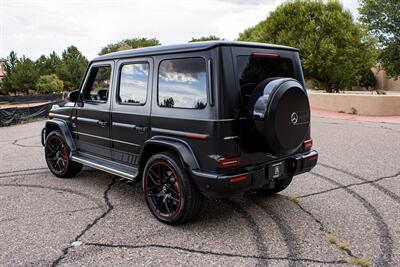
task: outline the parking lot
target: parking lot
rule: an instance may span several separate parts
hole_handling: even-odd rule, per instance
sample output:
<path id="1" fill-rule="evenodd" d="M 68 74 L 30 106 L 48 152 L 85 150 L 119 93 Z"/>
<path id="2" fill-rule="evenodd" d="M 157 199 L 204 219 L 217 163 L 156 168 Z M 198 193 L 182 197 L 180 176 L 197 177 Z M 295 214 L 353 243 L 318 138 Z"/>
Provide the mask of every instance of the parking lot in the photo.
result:
<path id="1" fill-rule="evenodd" d="M 56 179 L 46 167 L 40 142 L 40 131 L 45 121 L 39 121 L 0 129 L 0 266 L 95 266 L 126 265 L 205 266 L 213 265 L 226 266 L 348 266 L 352 264 L 382 266 L 400 266 L 400 124 L 354 121 L 313 117 L 312 128 L 314 148 L 320 152 L 319 165 L 310 173 L 298 176 L 287 190 L 274 197 L 261 197 L 250 194 L 226 199 L 207 200 L 205 207 L 197 221 L 181 226 L 173 227 L 162 224 L 155 220 L 145 205 L 140 184 L 129 184 L 120 181 L 118 177 L 86 167 L 75 179 Z"/>

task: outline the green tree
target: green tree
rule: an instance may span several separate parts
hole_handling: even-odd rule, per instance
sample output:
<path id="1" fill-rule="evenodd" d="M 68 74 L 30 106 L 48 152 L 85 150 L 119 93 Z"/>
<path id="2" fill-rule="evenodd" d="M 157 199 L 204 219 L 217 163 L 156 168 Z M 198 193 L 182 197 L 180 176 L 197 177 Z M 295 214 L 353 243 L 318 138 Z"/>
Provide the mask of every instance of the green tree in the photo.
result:
<path id="1" fill-rule="evenodd" d="M 197 42 L 206 41 L 210 41 L 225 40 L 214 35 L 210 35 L 210 36 L 201 37 L 197 38 L 193 37 L 192 38 L 189 42 Z"/>
<path id="2" fill-rule="evenodd" d="M 55 74 L 51 74 L 49 75 L 44 75 L 40 76 L 36 84 L 36 90 L 40 93 L 45 93 L 62 92 L 64 88 L 63 80 L 62 82 Z"/>
<path id="3" fill-rule="evenodd" d="M 6 76 L 4 77 L 3 78 L 1 82 L 1 88 L 4 94 L 12 93 L 12 92 L 16 93 L 17 92 L 13 89 L 11 79 L 11 75 L 13 72 L 15 68 L 17 63 L 18 63 L 18 59 L 17 54 L 13 51 L 12 50 L 6 60 L 4 67 L 5 68 Z"/>
<path id="4" fill-rule="evenodd" d="M 374 91 L 373 90 L 376 85 L 377 81 L 375 75 L 371 69 L 367 69 L 365 68 L 363 69 L 362 69 L 360 74 L 361 76 L 359 83 L 360 86 L 364 87 L 368 90 Z"/>
<path id="5" fill-rule="evenodd" d="M 88 64 L 88 60 L 86 58 L 75 46 L 70 46 L 62 52 L 62 65 L 60 65 L 60 69 L 58 69 L 56 73 L 60 79 L 64 82 L 64 88 L 68 91 L 76 90 L 79 87 L 83 77 Z"/>
<path id="6" fill-rule="evenodd" d="M 133 38 L 129 39 L 125 39 L 119 42 L 115 43 L 108 44 L 107 46 L 103 47 L 99 53 L 99 55 L 102 55 L 107 54 L 113 52 L 125 50 L 138 48 L 143 47 L 154 46 L 161 45 L 161 44 L 158 40 L 154 38 L 150 39 L 146 38 Z"/>
<path id="7" fill-rule="evenodd" d="M 10 80 L 11 92 L 22 92 L 28 94 L 30 90 L 35 90 L 35 86 L 39 76 L 39 73 L 33 61 L 24 56 L 17 61 L 14 68 L 10 74 L 7 74 L 7 76 Z"/>
<path id="8" fill-rule="evenodd" d="M 265 19 L 255 26 L 246 30 L 238 36 L 240 40 L 280 44 L 299 48 L 306 79 L 310 79 L 328 92 L 337 92 L 357 84 L 360 79 L 360 71 L 361 67 L 371 68 L 376 62 L 375 40 L 367 35 L 366 31 L 358 24 L 354 22 L 349 11 L 344 10 L 341 4 L 336 0 L 329 0 L 325 2 L 321 0 L 294 0 L 283 3 Z"/>
<path id="9" fill-rule="evenodd" d="M 46 75 L 55 74 L 58 76 L 66 76 L 65 70 L 66 71 L 65 67 L 61 58 L 53 51 L 48 57 L 44 55 L 40 56 L 36 61 L 35 63 L 37 67 L 40 74 L 41 75 Z"/>
<path id="10" fill-rule="evenodd" d="M 360 0 L 361 6 L 359 10 L 360 16 L 359 20 L 363 22 L 368 26 L 368 30 L 379 39 L 381 52 L 379 57 L 386 72 L 390 76 L 396 78 L 400 77 L 400 18 L 399 14 L 400 10 L 400 0 Z"/>

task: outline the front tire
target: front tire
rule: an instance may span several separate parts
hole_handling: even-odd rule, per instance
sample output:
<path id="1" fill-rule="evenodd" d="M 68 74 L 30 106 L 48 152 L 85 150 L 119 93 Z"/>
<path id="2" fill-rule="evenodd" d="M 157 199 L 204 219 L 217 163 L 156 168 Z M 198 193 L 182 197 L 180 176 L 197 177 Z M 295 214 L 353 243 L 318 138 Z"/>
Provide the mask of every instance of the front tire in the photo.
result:
<path id="1" fill-rule="evenodd" d="M 167 152 L 163 152 L 153 156 L 148 160 L 143 173 L 143 188 L 146 202 L 151 212 L 157 219 L 166 224 L 175 225 L 187 222 L 196 217 L 202 208 L 203 200 L 203 196 L 194 184 L 183 167 L 181 162 L 174 154 Z"/>
<path id="2" fill-rule="evenodd" d="M 275 187 L 273 188 L 268 188 L 266 187 L 256 190 L 256 194 L 257 193 L 261 195 L 274 195 L 286 189 L 290 184 L 292 182 L 293 176 L 289 176 L 289 177 L 275 182 Z"/>
<path id="3" fill-rule="evenodd" d="M 50 133 L 47 137 L 45 143 L 45 159 L 48 167 L 52 173 L 56 176 L 60 178 L 67 178 L 75 176 L 80 172 L 82 168 L 82 164 L 75 162 L 71 161 L 69 156 L 70 152 L 66 143 L 63 136 L 60 131 L 57 130 Z"/>

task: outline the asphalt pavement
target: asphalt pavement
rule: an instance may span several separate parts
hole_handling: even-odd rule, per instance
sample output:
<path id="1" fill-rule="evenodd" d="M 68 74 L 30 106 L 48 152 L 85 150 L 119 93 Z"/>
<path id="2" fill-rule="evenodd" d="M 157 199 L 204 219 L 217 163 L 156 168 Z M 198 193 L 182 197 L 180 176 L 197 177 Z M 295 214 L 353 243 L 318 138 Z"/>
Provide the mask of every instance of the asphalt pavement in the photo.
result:
<path id="1" fill-rule="evenodd" d="M 315 149 L 320 152 L 319 165 L 309 173 L 297 176 L 288 189 L 273 197 L 265 197 L 253 195 L 235 196 L 229 199 L 209 199 L 196 222 L 174 227 L 161 224 L 150 213 L 145 204 L 140 184 L 127 184 L 115 176 L 86 167 L 77 177 L 70 179 L 55 178 L 46 167 L 40 142 L 40 131 L 45 121 L 39 121 L 0 129 L 0 266 L 211 266 L 348 266 L 355 264 L 366 266 L 400 266 L 400 124 L 355 121 L 312 117 L 312 134 Z"/>

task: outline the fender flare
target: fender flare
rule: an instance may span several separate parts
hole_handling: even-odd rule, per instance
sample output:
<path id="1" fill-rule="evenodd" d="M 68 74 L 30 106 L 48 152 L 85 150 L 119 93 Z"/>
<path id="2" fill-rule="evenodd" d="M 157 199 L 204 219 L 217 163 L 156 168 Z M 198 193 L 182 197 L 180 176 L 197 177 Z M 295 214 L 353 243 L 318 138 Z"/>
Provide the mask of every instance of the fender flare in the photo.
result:
<path id="1" fill-rule="evenodd" d="M 139 164 L 142 164 L 141 160 L 143 154 L 149 146 L 154 145 L 162 146 L 170 148 L 177 152 L 185 165 L 191 170 L 195 170 L 200 168 L 196 158 L 190 146 L 185 142 L 181 140 L 172 137 L 160 136 L 154 136 L 145 142 L 145 143 L 140 154 Z"/>
<path id="2" fill-rule="evenodd" d="M 54 126 L 59 129 L 64 138 L 65 141 L 70 151 L 70 152 L 74 152 L 77 150 L 76 147 L 75 143 L 73 140 L 72 135 L 68 126 L 67 122 L 57 119 L 46 120 L 44 135 L 44 140 L 45 140 L 50 132 L 49 130 L 50 128 L 54 128 Z"/>

